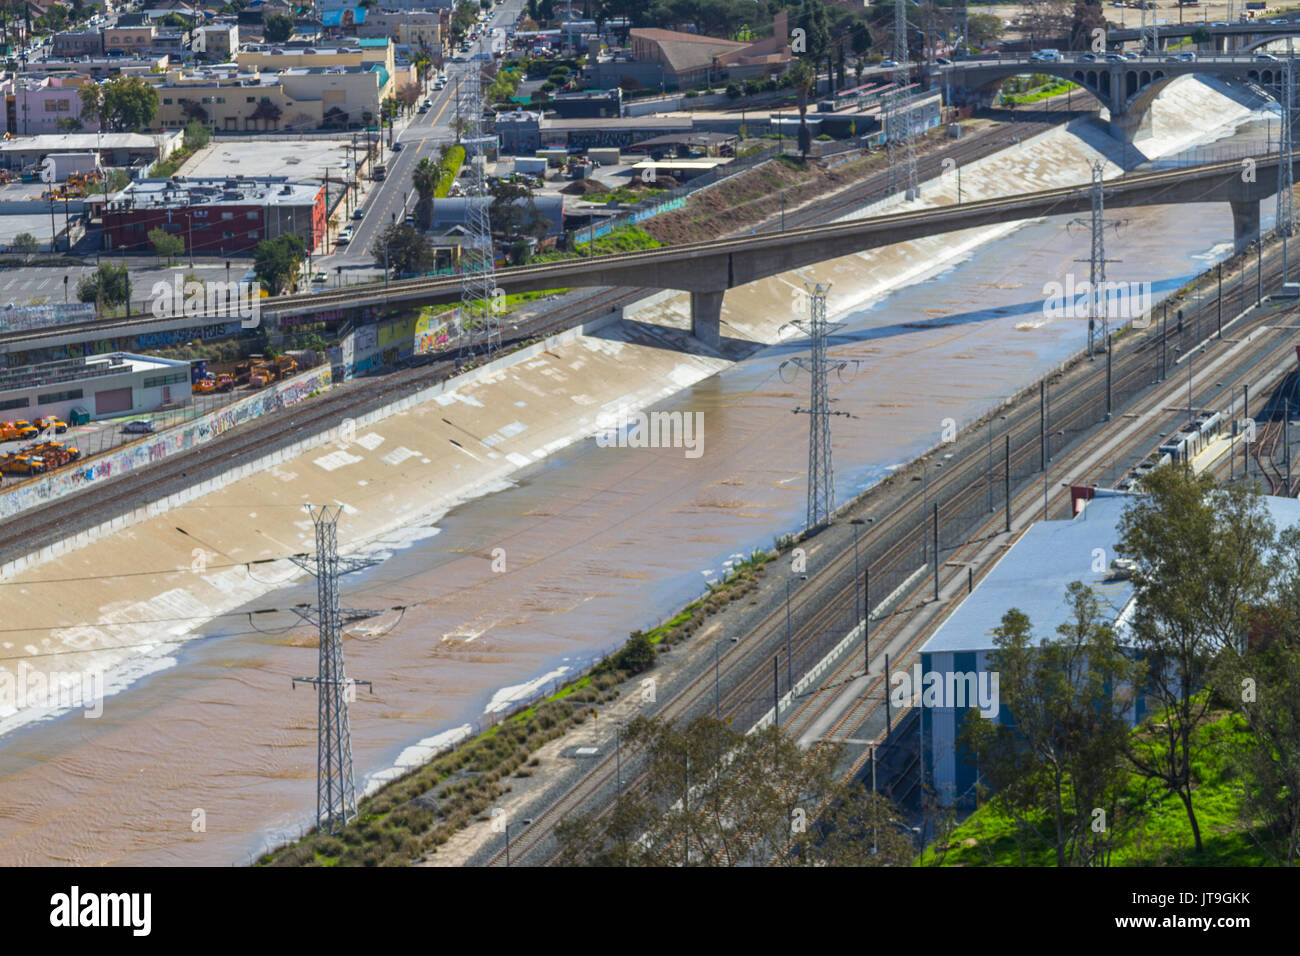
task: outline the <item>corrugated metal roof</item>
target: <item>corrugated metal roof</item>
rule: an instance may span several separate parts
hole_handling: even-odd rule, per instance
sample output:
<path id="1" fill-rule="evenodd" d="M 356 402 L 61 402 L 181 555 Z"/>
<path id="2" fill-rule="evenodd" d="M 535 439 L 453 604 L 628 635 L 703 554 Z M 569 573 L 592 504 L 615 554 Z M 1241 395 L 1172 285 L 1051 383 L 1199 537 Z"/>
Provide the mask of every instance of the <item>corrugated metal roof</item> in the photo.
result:
<path id="1" fill-rule="evenodd" d="M 1120 518 L 1133 498 L 1121 495 L 1094 498 L 1076 519 L 1040 522 L 1031 526 L 942 625 L 922 649 L 922 654 L 993 649 L 995 631 L 1008 609 L 1017 608 L 1028 616 L 1036 639 L 1054 635 L 1057 627 L 1068 619 L 1067 586 L 1077 580 L 1093 588 L 1112 624 L 1121 618 L 1134 593 L 1128 580 L 1107 581 L 1109 563 L 1114 559 Z M 1300 500 L 1265 496 L 1264 503 L 1278 529 L 1300 524 Z M 1102 549 L 1101 565 L 1108 570 L 1094 571 L 1094 549 Z"/>

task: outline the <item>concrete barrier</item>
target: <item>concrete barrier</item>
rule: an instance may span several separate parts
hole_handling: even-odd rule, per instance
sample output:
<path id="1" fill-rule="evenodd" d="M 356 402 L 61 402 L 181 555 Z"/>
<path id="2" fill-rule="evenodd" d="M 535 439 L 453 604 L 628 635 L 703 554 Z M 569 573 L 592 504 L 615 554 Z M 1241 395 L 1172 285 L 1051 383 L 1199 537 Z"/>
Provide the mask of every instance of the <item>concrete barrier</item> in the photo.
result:
<path id="1" fill-rule="evenodd" d="M 4 580 L 74 548 L 80 547 L 201 497 L 251 475 L 268 469 L 339 438 L 340 427 L 334 426 L 190 487 L 184 491 L 136 509 L 38 551 L 0 565 L 0 580 Z M 331 373 L 328 365 L 282 382 L 273 395 L 269 389 L 244 402 L 263 402 L 263 410 L 243 416 L 231 412 L 241 401 L 186 425 L 176 427 L 156 437 L 171 439 L 175 433 L 192 433 L 189 441 L 178 440 L 174 449 L 165 442 L 143 442 L 127 450 L 114 475 L 134 469 L 138 454 L 144 463 L 166 456 L 164 452 L 151 459 L 146 448 L 161 444 L 172 450 L 186 449 L 212 439 L 237 424 L 304 399 L 309 392 L 329 387 Z M 367 426 L 429 401 L 437 396 L 493 376 L 567 342 L 621 320 L 621 312 L 615 312 L 554 335 L 486 365 L 445 380 L 404 398 L 390 403 L 354 419 L 358 427 Z M 88 482 L 38 499 L 43 501 L 87 488 Z M 100 457 L 81 466 L 83 471 L 93 471 Z M 198 435 L 200 427 L 208 428 L 201 439 Z M 6 513 L 0 497 L 0 516 Z M 221 427 L 213 418 L 229 423 Z"/>

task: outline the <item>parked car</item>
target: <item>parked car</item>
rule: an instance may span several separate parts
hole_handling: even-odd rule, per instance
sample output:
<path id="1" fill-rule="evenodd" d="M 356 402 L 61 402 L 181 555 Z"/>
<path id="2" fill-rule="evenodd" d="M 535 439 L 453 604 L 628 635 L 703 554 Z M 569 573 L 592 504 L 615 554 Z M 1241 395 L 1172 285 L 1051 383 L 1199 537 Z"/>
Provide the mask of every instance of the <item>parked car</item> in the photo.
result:
<path id="1" fill-rule="evenodd" d="M 1098 59 L 1098 55 L 1091 53 L 1085 53 L 1077 57 L 1077 62 L 1096 62 Z"/>
<path id="2" fill-rule="evenodd" d="M 328 282 L 328 275 L 325 271 L 317 270 L 312 277 L 312 283 L 324 283 Z"/>
<path id="3" fill-rule="evenodd" d="M 1062 59 L 1060 52 L 1054 48 L 1045 48 L 1033 54 L 1031 59 L 1039 61 L 1045 61 L 1056 62 Z"/>
<path id="4" fill-rule="evenodd" d="M 1105 60 L 1108 62 L 1122 62 L 1126 59 L 1124 55 L 1120 53 L 1112 53 L 1105 56 Z"/>
<path id="5" fill-rule="evenodd" d="M 364 218 L 364 210 L 361 208 L 357 208 L 353 213 L 351 218 L 354 220 L 360 220 Z"/>
<path id="6" fill-rule="evenodd" d="M 154 424 L 150 421 L 146 420 L 134 420 L 122 426 L 123 433 L 138 434 L 146 434 L 155 432 Z"/>
<path id="7" fill-rule="evenodd" d="M 1275 61 L 1279 59 L 1277 56 L 1267 53 L 1256 53 L 1253 58 L 1254 60 Z"/>
<path id="8" fill-rule="evenodd" d="M 883 60 L 877 64 L 878 67 L 883 68 L 895 68 L 899 66 L 899 64 L 891 59 Z"/>
<path id="9" fill-rule="evenodd" d="M 401 151 L 403 147 L 401 141 L 394 142 L 392 147 L 392 151 L 395 152 Z"/>

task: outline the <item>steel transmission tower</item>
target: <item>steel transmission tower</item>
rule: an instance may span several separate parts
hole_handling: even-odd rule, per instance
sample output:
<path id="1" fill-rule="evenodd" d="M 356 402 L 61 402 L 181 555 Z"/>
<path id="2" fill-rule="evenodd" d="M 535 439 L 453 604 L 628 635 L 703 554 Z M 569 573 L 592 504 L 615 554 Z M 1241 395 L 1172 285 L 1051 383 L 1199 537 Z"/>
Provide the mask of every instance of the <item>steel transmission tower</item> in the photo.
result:
<path id="1" fill-rule="evenodd" d="M 462 358 L 473 349 L 473 338 L 479 326 L 485 331 L 488 357 L 501 346 L 501 316 L 495 300 L 494 253 L 490 219 L 490 197 L 485 175 L 486 149 L 483 127 L 482 58 L 483 36 L 475 44 L 468 68 L 457 91 L 457 109 L 462 122 L 462 137 L 470 170 L 465 225 L 466 233 L 461 243 L 461 318 L 462 332 L 460 352 Z"/>
<path id="2" fill-rule="evenodd" d="M 337 550 L 337 521 L 343 507 L 313 509 L 306 505 L 315 526 L 316 550 L 312 558 L 293 558 L 294 562 L 317 578 L 318 602 L 314 615 L 319 634 L 318 673 L 315 677 L 293 678 L 293 684 L 306 683 L 315 685 L 318 693 L 318 733 L 317 830 L 323 833 L 337 833 L 357 814 L 357 809 L 347 702 L 355 697 L 355 685 L 369 683 L 346 678 L 342 646 L 343 623 L 370 616 L 370 612 L 348 612 L 346 616 L 339 606 L 339 575 L 372 565 L 375 561 L 364 559 L 340 559 Z M 299 610 L 300 616 L 312 623 L 311 612 Z"/>
<path id="3" fill-rule="evenodd" d="M 1092 356 L 1098 351 L 1105 351 L 1109 346 L 1109 320 L 1106 289 L 1106 263 L 1120 260 L 1108 260 L 1105 255 L 1104 236 L 1105 226 L 1103 180 L 1104 163 L 1100 160 L 1093 162 L 1091 185 L 1091 213 L 1087 220 L 1074 220 L 1075 224 L 1085 225 L 1091 230 L 1090 257 L 1086 260 L 1089 264 L 1088 356 Z"/>
<path id="4" fill-rule="evenodd" d="M 1292 128 L 1294 95 L 1294 83 L 1293 62 L 1289 48 L 1284 69 L 1281 109 L 1281 128 L 1279 140 L 1279 150 L 1277 203 L 1275 227 L 1282 237 L 1282 282 L 1285 289 L 1288 273 L 1288 238 L 1294 233 L 1293 160 Z"/>
<path id="5" fill-rule="evenodd" d="M 794 414 L 807 414 L 810 418 L 806 528 L 810 530 L 829 522 L 834 506 L 834 483 L 830 434 L 830 417 L 837 415 L 849 417 L 849 413 L 830 410 L 827 377 L 833 367 L 837 372 L 850 364 L 856 364 L 856 360 L 837 360 L 833 363 L 828 360 L 827 344 L 830 328 L 826 315 L 826 296 L 830 285 L 817 284 L 810 292 L 809 318 L 806 325 L 801 322 L 792 323 L 809 335 L 811 346 L 808 360 L 799 358 L 790 360 L 781 366 L 794 365 L 811 374 L 810 408 L 794 408 Z"/>
<path id="6" fill-rule="evenodd" d="M 1142 10 L 1141 33 L 1144 51 L 1154 56 L 1158 51 L 1158 37 L 1157 12 L 1152 4 L 1152 9 L 1148 10 L 1148 3 L 1142 2 Z"/>
<path id="7" fill-rule="evenodd" d="M 890 183 L 891 192 L 902 191 L 906 200 L 915 199 L 919 194 L 914 135 L 915 131 L 914 96 L 903 91 L 911 84 L 906 0 L 894 0 L 894 47 L 893 58 L 896 64 L 893 73 L 894 93 L 891 100 L 886 131 L 888 139 Z"/>

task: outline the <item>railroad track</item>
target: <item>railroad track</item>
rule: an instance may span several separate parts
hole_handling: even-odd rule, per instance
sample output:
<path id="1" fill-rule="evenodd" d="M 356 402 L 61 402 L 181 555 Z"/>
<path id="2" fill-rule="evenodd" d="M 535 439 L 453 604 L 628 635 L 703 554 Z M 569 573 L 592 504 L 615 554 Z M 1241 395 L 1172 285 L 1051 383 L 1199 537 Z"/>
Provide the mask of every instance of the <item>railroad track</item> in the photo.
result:
<path id="1" fill-rule="evenodd" d="M 1180 328 L 1155 323 L 1145 336 L 1123 339 L 1118 344 L 1113 391 L 1142 390 L 1154 380 L 1162 332 L 1167 343 L 1177 340 L 1180 348 L 1187 348 L 1198 312 L 1191 311 Z M 613 780 L 613 757 L 605 756 L 576 786 L 534 819 L 534 823 L 511 841 L 512 854 L 518 859 L 526 857 L 549 837 L 554 822 L 590 803 Z M 749 667 L 747 675 L 729 689 L 722 712 L 732 714 L 738 705 L 757 698 L 768 687 L 771 640 L 783 622 L 784 608 L 777 608 L 751 632 L 765 637 L 745 641 L 755 649 L 744 655 L 733 652 L 724 659 L 728 676 Z M 882 547 L 867 539 L 864 546 L 865 561 L 874 580 L 883 573 L 905 570 L 917 550 L 916 530 L 904 527 L 916 520 L 909 504 L 874 519 L 870 539 L 889 541 Z M 1065 433 L 1077 422 L 1097 423 L 1105 406 L 1094 375 L 1081 375 L 1054 399 L 1054 406 L 1064 402 L 1066 411 L 1051 424 Z M 955 500 L 983 498 L 988 478 L 975 452 L 935 481 L 932 497 L 942 508 Z M 801 621 L 792 643 L 802 651 L 814 644 L 821 630 L 856 590 L 851 574 L 848 582 L 827 596 L 827 588 L 816 588 L 817 610 Z M 925 607 L 934 579 L 927 573 L 882 621 L 870 640 L 878 650 L 896 638 L 911 613 Z M 1040 455 L 1036 408 L 1023 408 L 1003 434 L 1013 436 L 1012 471 Z M 670 720 L 689 714 L 712 697 L 713 672 L 702 673 L 657 713 Z M 943 568 L 964 564 L 969 552 L 994 536 L 998 519 L 990 517 L 941 565 L 941 590 L 964 576 L 964 566 L 946 573 Z M 868 688 L 866 696 L 876 704 L 847 711 L 828 736 L 853 735 L 878 709 L 883 675 Z M 1038 512 L 1040 485 L 1034 475 L 1014 493 L 1013 508 L 1022 522 Z M 853 564 L 852 551 L 841 551 L 818 575 L 818 580 L 835 579 Z M 787 728 L 794 719 L 805 729 L 823 710 L 809 711 L 814 692 L 795 713 L 782 717 Z M 925 627 L 895 659 L 900 667 L 907 667 L 931 631 Z M 1247 320 L 1231 333 L 1240 336 L 1277 318 L 1263 315 Z M 847 680 L 854 666 L 851 655 L 821 685 Z M 1074 468 L 1074 457 L 1086 453 L 1086 444 L 1063 461 L 1050 464 L 1049 472 Z M 1270 286 L 1280 279 L 1280 267 L 1271 253 L 1267 258 Z M 1257 363 L 1256 348 L 1234 361 L 1233 367 Z M 1138 434 L 1118 454 L 1130 452 L 1147 440 Z M 1290 342 L 1275 347 L 1269 361 L 1288 354 Z M 1217 300 L 1208 297 L 1199 312 L 1209 312 Z M 1181 385 L 1166 381 L 1170 394 L 1181 394 Z M 640 778 L 626 763 L 632 788 Z M 490 862 L 499 863 L 505 854 L 499 851 Z M 1230 281 L 1225 284 L 1225 298 L 1232 294 Z M 609 812 L 608 803 L 598 813 Z"/>
<path id="2" fill-rule="evenodd" d="M 449 353 L 423 365 L 371 380 L 375 383 L 358 396 L 359 387 L 336 389 L 292 409 L 291 429 L 236 428 L 205 444 L 138 471 L 132 471 L 74 494 L 0 520 L 0 558 L 7 560 L 19 554 L 27 554 L 99 524 L 111 517 L 160 499 L 187 486 L 212 478 L 236 465 L 261 456 L 304 435 L 326 430 L 346 418 L 357 417 L 455 375 L 456 362 Z M 513 344 L 544 337 L 559 329 L 605 313 L 626 294 L 622 289 L 591 295 L 580 304 L 576 313 L 540 317 L 536 323 L 527 324 Z M 281 416 L 290 411 L 285 408 L 274 414 Z"/>

